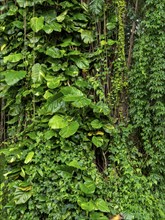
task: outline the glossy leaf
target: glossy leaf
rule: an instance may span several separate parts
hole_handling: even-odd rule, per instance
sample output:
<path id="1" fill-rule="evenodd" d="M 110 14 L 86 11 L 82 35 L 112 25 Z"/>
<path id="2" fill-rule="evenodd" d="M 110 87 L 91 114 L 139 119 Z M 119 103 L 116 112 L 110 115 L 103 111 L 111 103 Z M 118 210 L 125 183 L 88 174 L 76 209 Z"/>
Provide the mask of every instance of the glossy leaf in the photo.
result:
<path id="1" fill-rule="evenodd" d="M 41 83 L 42 82 L 45 75 L 44 74 L 43 69 L 42 71 L 42 66 L 38 63 L 37 63 L 33 65 L 32 70 L 32 75 L 31 75 L 33 83 Z"/>
<path id="2" fill-rule="evenodd" d="M 64 56 L 65 52 L 65 50 L 60 50 L 60 49 L 53 47 L 51 47 L 46 50 L 46 55 L 48 55 L 53 58 L 60 58 Z"/>
<path id="3" fill-rule="evenodd" d="M 91 126 L 95 129 L 98 129 L 102 127 L 103 126 L 101 122 L 97 119 L 96 119 L 91 122 Z"/>
<path id="4" fill-rule="evenodd" d="M 19 189 L 16 189 L 15 193 L 14 194 L 14 198 L 15 204 L 19 205 L 22 204 L 26 203 L 30 198 L 32 196 L 32 192 L 31 191 L 27 192 L 25 192 Z"/>
<path id="5" fill-rule="evenodd" d="M 84 42 L 84 43 L 88 44 L 93 42 L 94 40 L 93 36 L 92 31 L 88 30 L 81 30 L 81 37 Z"/>
<path id="6" fill-rule="evenodd" d="M 82 57 L 77 57 L 75 58 L 71 58 L 75 63 L 76 64 L 78 68 L 83 69 L 88 69 L 89 67 L 89 62 L 86 58 Z"/>
<path id="7" fill-rule="evenodd" d="M 30 152 L 29 152 L 25 159 L 24 163 L 27 164 L 31 161 L 34 155 L 34 152 L 32 151 Z"/>
<path id="8" fill-rule="evenodd" d="M 56 20 L 59 22 L 63 22 L 65 18 L 65 17 L 67 14 L 68 10 L 65 10 L 65 11 L 60 14 L 60 15 L 56 17 Z"/>
<path id="9" fill-rule="evenodd" d="M 65 74 L 73 77 L 77 76 L 79 73 L 79 69 L 76 67 L 78 66 L 72 65 L 70 66 L 66 69 Z"/>
<path id="10" fill-rule="evenodd" d="M 95 185 L 93 181 L 87 181 L 84 183 L 80 183 L 80 187 L 81 191 L 85 193 L 86 194 L 93 194 L 95 191 Z"/>
<path id="11" fill-rule="evenodd" d="M 69 123 L 67 127 L 62 128 L 59 134 L 62 136 L 60 137 L 67 138 L 71 136 L 76 133 L 79 127 L 79 123 L 76 121 L 71 121 L 73 122 Z"/>
<path id="12" fill-rule="evenodd" d="M 82 170 L 86 169 L 82 166 L 82 164 L 76 160 L 74 160 L 69 163 L 67 163 L 68 166 L 72 167 Z"/>
<path id="13" fill-rule="evenodd" d="M 11 70 L 7 70 L 1 73 L 1 74 L 5 76 L 5 80 L 8 85 L 13 85 L 17 83 L 19 81 L 25 77 L 26 73 L 26 71 L 19 71 Z"/>
<path id="14" fill-rule="evenodd" d="M 102 146 L 104 142 L 103 138 L 94 136 L 92 138 L 92 143 L 97 147 L 101 147 Z"/>
<path id="15" fill-rule="evenodd" d="M 77 100 L 72 103 L 73 106 L 78 108 L 82 108 L 86 106 L 89 106 L 91 102 L 91 100 L 83 96 L 84 97 L 79 97 Z"/>
<path id="16" fill-rule="evenodd" d="M 66 127 L 68 125 L 68 121 L 66 120 L 64 116 L 60 115 L 56 115 L 52 117 L 49 121 L 49 126 L 53 129 L 60 129 Z"/>
<path id="17" fill-rule="evenodd" d="M 109 206 L 108 208 L 108 203 L 103 200 L 104 199 L 98 198 L 95 203 L 99 211 L 100 209 L 101 212 L 105 212 L 109 213 L 110 211 Z"/>
<path id="18" fill-rule="evenodd" d="M 7 56 L 4 57 L 4 63 L 11 62 L 17 62 L 21 60 L 22 58 L 23 60 L 23 55 L 20 53 L 16 54 L 11 54 Z"/>
<path id="19" fill-rule="evenodd" d="M 43 29 L 44 25 L 44 17 L 40 16 L 42 17 L 35 17 L 31 18 L 30 23 L 31 27 L 34 32 L 37 32 Z"/>
<path id="20" fill-rule="evenodd" d="M 81 208 L 86 211 L 90 212 L 94 210 L 95 210 L 95 205 L 93 201 L 88 201 L 90 202 L 84 202 L 80 203 Z"/>
<path id="21" fill-rule="evenodd" d="M 96 212 L 92 212 L 94 213 L 91 213 L 90 218 L 90 220 L 109 220 L 109 218 L 105 216 L 101 213 Z M 117 219 L 116 218 L 116 220 L 117 220 Z"/>

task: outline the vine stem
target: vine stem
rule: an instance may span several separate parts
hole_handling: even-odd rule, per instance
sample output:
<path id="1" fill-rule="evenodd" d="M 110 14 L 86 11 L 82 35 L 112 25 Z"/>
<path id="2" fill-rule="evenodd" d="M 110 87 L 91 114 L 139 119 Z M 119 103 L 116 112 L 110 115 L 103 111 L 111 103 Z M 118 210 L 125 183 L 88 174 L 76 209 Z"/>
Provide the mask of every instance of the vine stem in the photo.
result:
<path id="1" fill-rule="evenodd" d="M 131 33 L 129 44 L 129 48 L 128 55 L 127 64 L 128 70 L 130 68 L 132 59 L 132 53 L 134 41 L 134 37 L 136 26 L 136 21 L 134 20 L 132 24 Z M 135 7 L 135 15 L 137 13 L 138 9 L 138 0 L 136 0 Z"/>

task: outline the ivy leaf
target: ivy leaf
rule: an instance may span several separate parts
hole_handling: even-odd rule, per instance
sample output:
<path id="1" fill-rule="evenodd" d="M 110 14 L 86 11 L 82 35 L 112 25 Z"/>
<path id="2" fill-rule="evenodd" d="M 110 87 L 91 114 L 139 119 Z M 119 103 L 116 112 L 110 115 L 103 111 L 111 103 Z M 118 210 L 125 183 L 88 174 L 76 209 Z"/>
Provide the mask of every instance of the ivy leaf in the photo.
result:
<path id="1" fill-rule="evenodd" d="M 111 39 L 110 38 L 107 42 L 108 45 L 110 46 L 115 44 L 117 42 Z"/>
<path id="2" fill-rule="evenodd" d="M 95 191 L 95 185 L 93 181 L 88 181 L 84 183 L 80 183 L 80 187 L 81 191 L 85 193 L 86 194 L 93 194 Z"/>
<path id="3" fill-rule="evenodd" d="M 8 85 L 10 85 L 10 86 L 15 84 L 19 81 L 25 77 L 26 73 L 26 71 L 19 71 L 11 70 L 7 70 L 1 73 L 1 74 L 5 76 L 5 80 Z"/>
<path id="4" fill-rule="evenodd" d="M 11 62 L 17 62 L 21 60 L 22 58 L 23 60 L 23 55 L 20 53 L 16 54 L 11 54 L 5 57 L 4 58 L 4 63 Z"/>
<path id="5" fill-rule="evenodd" d="M 93 42 L 94 40 L 92 31 L 88 30 L 82 30 L 84 29 L 80 30 L 82 41 L 83 39 L 84 43 L 88 44 Z"/>
<path id="6" fill-rule="evenodd" d="M 93 201 L 84 202 L 86 201 L 82 202 L 79 202 L 80 207 L 84 210 L 89 212 L 94 211 L 96 207 L 95 206 L 95 205 Z"/>
<path id="7" fill-rule="evenodd" d="M 92 143 L 97 147 L 101 147 L 102 146 L 104 142 L 103 138 L 94 136 L 92 138 Z"/>
<path id="8" fill-rule="evenodd" d="M 69 10 L 65 10 L 65 11 L 60 14 L 60 15 L 56 17 L 56 20 L 59 22 L 63 22 L 68 11 Z"/>
<path id="9" fill-rule="evenodd" d="M 30 23 L 31 27 L 34 32 L 37 32 L 41 30 L 42 28 L 43 30 L 44 24 L 44 17 L 42 16 L 40 17 L 35 17 L 31 18 Z"/>
<path id="10" fill-rule="evenodd" d="M 52 117 L 49 121 L 49 126 L 53 129 L 60 129 L 66 127 L 68 124 L 68 120 L 67 122 L 64 116 L 56 115 Z"/>
<path id="11" fill-rule="evenodd" d="M 32 75 L 31 75 L 33 83 L 41 83 L 43 80 L 44 76 L 45 76 L 43 71 L 42 70 L 42 66 L 38 63 L 37 63 L 33 65 L 32 70 Z"/>
<path id="12" fill-rule="evenodd" d="M 59 134 L 62 136 L 60 137 L 67 138 L 71 136 L 76 133 L 79 127 L 79 123 L 76 121 L 71 122 L 67 127 L 62 128 Z"/>
<path id="13" fill-rule="evenodd" d="M 103 126 L 101 122 L 97 119 L 96 119 L 91 122 L 91 126 L 95 129 L 98 129 L 102 127 Z"/>
<path id="14" fill-rule="evenodd" d="M 108 203 L 103 200 L 104 199 L 98 198 L 100 199 L 97 199 L 95 203 L 99 211 L 100 210 L 102 212 L 108 212 L 106 213 L 110 212 L 110 210 L 108 206 Z"/>
<path id="15" fill-rule="evenodd" d="M 46 51 L 46 55 L 48 55 L 53 58 L 62 58 L 64 56 L 65 52 L 65 50 L 59 50 L 58 48 L 52 47 L 50 49 L 49 47 Z"/>
<path id="16" fill-rule="evenodd" d="M 34 155 L 34 152 L 32 151 L 30 152 L 29 152 L 25 159 L 24 163 L 27 164 L 31 161 Z"/>

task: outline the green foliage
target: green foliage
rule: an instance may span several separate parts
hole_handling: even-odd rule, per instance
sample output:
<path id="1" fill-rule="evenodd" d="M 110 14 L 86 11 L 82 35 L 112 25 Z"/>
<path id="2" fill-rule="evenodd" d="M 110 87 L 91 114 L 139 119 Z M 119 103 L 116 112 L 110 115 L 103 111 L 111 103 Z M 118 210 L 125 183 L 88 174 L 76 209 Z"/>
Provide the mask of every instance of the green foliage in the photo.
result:
<path id="1" fill-rule="evenodd" d="M 89 1 L 89 4 L 75 0 L 69 1 L 22 0 L 10 1 L 1 6 L 0 22 L 1 26 L 0 53 L 1 66 L 0 85 L 0 95 L 5 101 L 2 111 L 6 111 L 5 126 L 7 135 L 0 152 L 5 160 L 0 195 L 0 213 L 3 219 L 18 220 L 75 219 L 108 220 L 112 215 L 123 213 L 126 219 L 135 220 L 164 219 L 164 154 L 164 91 L 164 45 L 164 2 L 145 1 L 146 15 L 139 27 L 134 54 L 134 63 L 129 75 L 130 118 L 125 118 L 124 104 L 127 88 L 127 79 L 124 30 L 125 26 L 124 20 L 126 5 L 124 0 L 106 1 Z"/>

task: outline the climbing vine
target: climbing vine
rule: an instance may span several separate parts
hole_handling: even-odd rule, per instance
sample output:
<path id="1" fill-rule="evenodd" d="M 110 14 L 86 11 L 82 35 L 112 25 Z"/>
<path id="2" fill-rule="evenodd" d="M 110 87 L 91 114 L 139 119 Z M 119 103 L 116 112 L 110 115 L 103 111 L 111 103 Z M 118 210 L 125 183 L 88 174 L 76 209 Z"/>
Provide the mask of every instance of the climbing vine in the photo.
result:
<path id="1" fill-rule="evenodd" d="M 146 220 L 155 218 L 164 219 L 164 169 L 164 108 L 165 99 L 164 80 L 164 59 L 163 55 L 164 41 L 164 10 L 165 4 L 161 2 L 147 1 L 141 9 L 143 18 L 134 29 L 134 39 L 135 43 L 133 57 L 128 69 L 125 62 L 133 48 L 133 44 L 128 50 L 126 31 L 130 28 L 126 21 L 132 22 L 129 13 L 135 13 L 137 18 L 140 14 L 138 10 L 134 10 L 134 2 L 122 0 L 99 0 L 92 1 L 80 0 L 63 1 L 43 0 L 7 0 L 1 2 L 0 11 L 0 60 L 1 64 L 0 71 L 1 125 L 1 137 L 2 145 L 0 151 L 3 162 L 3 175 L 1 179 L 0 204 L 0 212 L 3 219 L 17 220 L 72 219 L 108 220 L 114 215 L 122 213 L 125 219 Z"/>

